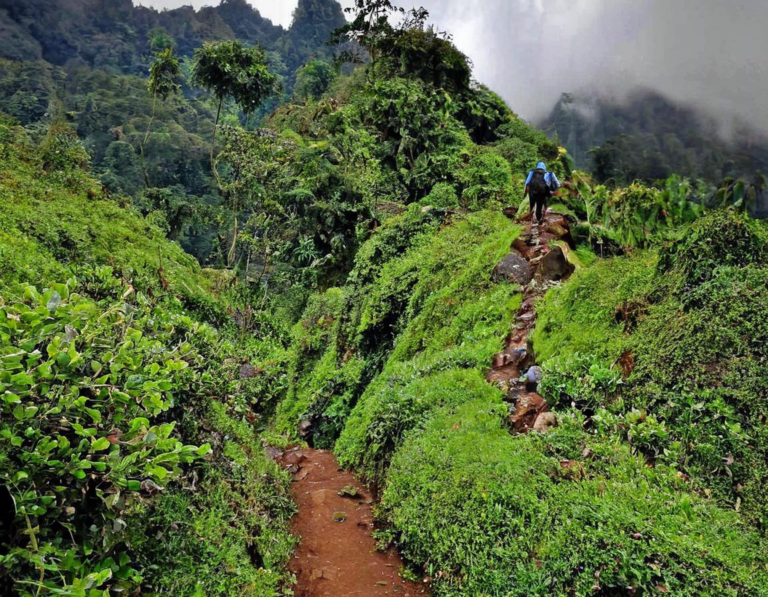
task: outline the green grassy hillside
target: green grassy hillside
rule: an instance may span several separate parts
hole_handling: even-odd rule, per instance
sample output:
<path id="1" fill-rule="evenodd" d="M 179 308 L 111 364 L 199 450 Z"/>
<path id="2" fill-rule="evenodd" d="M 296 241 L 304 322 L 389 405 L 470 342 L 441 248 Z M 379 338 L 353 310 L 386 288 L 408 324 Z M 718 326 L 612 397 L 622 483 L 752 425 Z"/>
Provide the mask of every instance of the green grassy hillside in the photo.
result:
<path id="1" fill-rule="evenodd" d="M 294 545 L 286 526 L 293 507 L 288 497 L 288 479 L 266 455 L 244 416 L 257 401 L 255 384 L 239 375 L 240 363 L 259 347 L 245 344 L 226 324 L 226 301 L 210 293 L 212 286 L 194 260 L 147 221 L 101 196 L 101 185 L 87 174 L 80 144 L 68 131 L 54 129 L 38 149 L 18 127 L 6 121 L 0 125 L 0 194 L 0 262 L 0 389 L 3 398 L 0 428 L 0 531 L 0 593 L 26 595 L 89 595 L 141 590 L 143 594 L 277 596 L 285 579 L 284 565 Z"/>
<path id="2" fill-rule="evenodd" d="M 56 109 L 52 122 L 0 120 L 0 591 L 20 595 L 286 596 L 291 594 L 290 477 L 267 456 L 265 442 L 283 448 L 299 441 L 334 451 L 340 463 L 376 488 L 379 545 L 397 545 L 410 567 L 402 574 L 429 577 L 436 597 L 591 596 L 768 597 L 768 506 L 763 489 L 768 478 L 766 313 L 768 230 L 747 216 L 750 188 L 737 182 L 719 192 L 674 176 L 660 185 L 597 186 L 573 168 L 567 153 L 516 116 L 496 94 L 473 81 L 469 60 L 417 10 L 394 26 L 378 18 L 389 4 L 364 1 L 341 38 L 369 52 L 362 67 L 348 70 L 314 60 L 297 74 L 302 91 L 253 130 L 226 104 L 218 144 L 208 155 L 211 109 L 197 92 L 161 103 L 147 148 L 159 150 L 148 162 L 151 188 L 146 189 L 134 145 L 149 124 L 150 96 L 131 78 L 83 70 L 59 81 L 82 84 L 71 111 Z M 555 206 L 570 222 L 571 257 L 580 267 L 570 281 L 527 289 L 494 278 L 493 270 L 525 228 L 501 213 L 523 202 L 523 177 L 542 158 L 565 183 Z M 485 377 L 508 336 L 524 299 L 544 292 L 531 347 L 545 374 L 540 389 L 556 413 L 559 425 L 546 435 L 514 433 L 507 397 Z M 62 74 L 55 68 L 2 62 L 13 107 L 40 117 Z M 310 55 L 321 32 L 311 18 L 330 2 L 306 0 L 297 12 L 303 43 L 285 48 L 296 62 Z M 244 28 L 243 37 L 262 31 L 244 0 L 233 0 L 195 14 Z M 251 75 L 280 61 L 273 55 L 232 77 L 244 106 L 255 107 Z M 180 247 L 208 256 L 213 248 L 227 270 L 206 270 Z M 80 24 L 69 18 L 57 32 L 69 40 Z M 201 246 L 191 246 L 185 231 L 201 225 Z M 228 51 L 211 71 L 233 72 Z M 194 39 L 173 27 L 188 54 Z M 189 83 L 187 63 L 171 83 Z M 126 55 L 137 68 L 147 57 L 141 52 Z M 27 87 L 41 76 L 40 98 Z M 122 4 L 128 16 L 151 13 Z M 708 211 L 706 198 L 729 208 Z M 182 24 L 185 8 L 166 17 Z"/>

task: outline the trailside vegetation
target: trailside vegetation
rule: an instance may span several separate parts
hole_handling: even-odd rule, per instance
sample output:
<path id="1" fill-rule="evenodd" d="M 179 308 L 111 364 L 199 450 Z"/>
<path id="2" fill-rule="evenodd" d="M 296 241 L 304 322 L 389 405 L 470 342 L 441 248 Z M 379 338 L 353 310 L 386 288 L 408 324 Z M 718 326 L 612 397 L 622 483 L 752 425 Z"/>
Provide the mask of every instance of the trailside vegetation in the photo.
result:
<path id="1" fill-rule="evenodd" d="M 765 597 L 768 593 L 766 471 L 766 313 L 768 230 L 749 216 L 750 186 L 733 182 L 719 190 L 677 176 L 656 184 L 600 185 L 574 169 L 569 153 L 515 115 L 495 93 L 472 80 L 471 64 L 446 35 L 430 27 L 426 10 L 400 11 L 387 0 L 358 0 L 346 27 L 335 2 L 301 0 L 291 32 L 303 32 L 298 44 L 255 16 L 245 0 L 227 0 L 217 7 L 188 12 L 189 27 L 179 26 L 180 11 L 159 14 L 118 1 L 103 10 L 125 19 L 148 45 L 146 52 L 116 36 L 125 55 L 103 65 L 77 34 L 104 48 L 102 36 L 68 19 L 56 26 L 42 2 L 28 3 L 51 28 L 49 37 L 26 30 L 28 8 L 14 7 L 12 33 L 29 42 L 17 50 L 35 54 L 36 62 L 0 62 L 4 74 L 0 106 L 15 115 L 0 122 L 0 280 L 0 592 L 23 595 L 286 595 L 291 593 L 290 478 L 268 456 L 267 443 L 283 448 L 297 442 L 334 450 L 340 462 L 377 488 L 380 547 L 395 544 L 436 596 L 655 595 Z M 541 159 L 566 183 L 552 207 L 571 221 L 566 251 L 578 272 L 567 282 L 548 285 L 530 348 L 543 370 L 542 390 L 559 423 L 547 435 L 511 433 L 508 398 L 486 376 L 522 305 L 524 288 L 493 276 L 494 268 L 521 239 L 524 176 Z M 317 49 L 333 24 L 342 64 Z M 48 119 L 40 118 L 42 96 L 55 103 L 61 84 L 70 91 Z M 90 66 L 61 70 L 72 51 Z M 150 31 L 132 19 L 138 14 L 159 27 Z M 149 84 L 138 76 L 150 62 L 155 60 Z M 213 39 L 193 26 L 205 18 Z M 266 98 L 282 82 L 281 98 Z"/>
<path id="2" fill-rule="evenodd" d="M 0 285 L 0 386 L 3 398 L 0 425 L 0 531 L 0 586 L 4 594 L 102 595 L 115 591 L 218 595 L 278 595 L 287 579 L 284 568 L 294 542 L 286 527 L 293 507 L 288 495 L 288 480 L 264 452 L 245 416 L 258 408 L 258 387 L 241 376 L 241 359 L 260 345 L 237 333 L 227 321 L 225 302 L 212 294 L 213 284 L 196 263 L 152 224 L 101 195 L 101 185 L 82 168 L 83 147 L 68 129 L 52 129 L 38 149 L 21 128 L 7 121 L 0 125 L 3 203 L 0 207 L 2 264 Z"/>

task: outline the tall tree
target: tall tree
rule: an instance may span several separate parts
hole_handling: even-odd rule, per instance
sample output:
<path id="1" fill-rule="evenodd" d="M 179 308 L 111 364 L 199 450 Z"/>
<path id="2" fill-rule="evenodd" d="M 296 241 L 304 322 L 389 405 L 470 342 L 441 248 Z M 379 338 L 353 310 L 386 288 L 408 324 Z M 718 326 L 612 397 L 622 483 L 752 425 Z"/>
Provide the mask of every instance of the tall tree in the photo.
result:
<path id="1" fill-rule="evenodd" d="M 259 47 L 247 47 L 236 41 L 206 44 L 194 53 L 193 83 L 210 91 L 218 101 L 216 117 L 210 151 L 211 167 L 217 181 L 221 187 L 215 160 L 215 151 L 216 135 L 223 105 L 226 98 L 231 97 L 247 116 L 257 109 L 262 102 L 275 91 L 277 80 L 276 76 L 268 70 L 265 51 Z M 238 229 L 238 212 L 236 200 L 232 207 L 234 224 L 232 245 L 228 255 L 228 261 L 231 266 L 234 260 Z"/>
<path id="2" fill-rule="evenodd" d="M 164 101 L 171 95 L 179 92 L 180 88 L 179 80 L 182 76 L 179 62 L 171 46 L 157 54 L 150 70 L 150 75 L 147 86 L 152 98 L 152 111 L 149 123 L 143 140 L 140 144 L 140 154 L 145 184 L 148 188 L 150 184 L 145 158 L 145 147 L 149 140 L 152 125 L 155 119 L 158 98 Z"/>
<path id="3" fill-rule="evenodd" d="M 394 30 L 389 21 L 389 16 L 394 13 L 405 14 L 405 9 L 396 6 L 389 0 L 355 0 L 353 7 L 347 8 L 345 12 L 356 15 L 351 22 L 337 30 L 334 34 L 333 41 L 339 43 L 350 41 L 359 44 L 367 50 L 370 55 L 372 63 L 376 62 L 378 47 L 382 40 L 392 35 Z"/>

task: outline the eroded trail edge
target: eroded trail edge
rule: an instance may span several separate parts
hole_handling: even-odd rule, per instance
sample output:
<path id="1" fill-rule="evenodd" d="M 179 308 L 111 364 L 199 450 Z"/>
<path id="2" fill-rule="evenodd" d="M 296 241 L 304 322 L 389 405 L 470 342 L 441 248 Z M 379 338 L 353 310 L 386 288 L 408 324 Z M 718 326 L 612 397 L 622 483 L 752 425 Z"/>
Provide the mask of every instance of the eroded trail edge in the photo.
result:
<path id="1" fill-rule="evenodd" d="M 373 496 L 365 486 L 357 481 L 352 473 L 340 469 L 334 455 L 327 451 L 296 448 L 274 456 L 293 476 L 292 494 L 299 510 L 292 521 L 293 531 L 302 540 L 288 566 L 297 579 L 295 597 L 350 597 L 405 596 L 428 595 L 428 588 L 424 585 L 404 580 L 398 575 L 403 563 L 394 547 L 385 552 L 377 551 L 372 533 L 374 529 Z"/>

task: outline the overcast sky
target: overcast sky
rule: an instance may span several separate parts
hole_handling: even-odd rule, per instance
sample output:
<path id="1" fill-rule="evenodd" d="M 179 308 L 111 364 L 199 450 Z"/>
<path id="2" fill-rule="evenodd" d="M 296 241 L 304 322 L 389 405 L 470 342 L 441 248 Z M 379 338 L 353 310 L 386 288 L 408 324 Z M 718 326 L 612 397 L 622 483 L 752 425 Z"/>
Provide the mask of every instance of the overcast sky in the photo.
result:
<path id="1" fill-rule="evenodd" d="M 690 101 L 721 114 L 732 112 L 768 130 L 768 4 L 768 0 L 422 0 L 416 3 L 428 8 L 439 28 L 451 32 L 457 45 L 473 59 L 476 78 L 500 93 L 519 114 L 532 120 L 548 112 L 562 91 L 594 90 L 619 94 L 637 85 L 650 86 L 678 100 Z M 249 0 L 263 15 L 287 27 L 297 0 Z M 160 7 L 215 4 L 217 0 L 141 0 L 145 4 Z"/>

